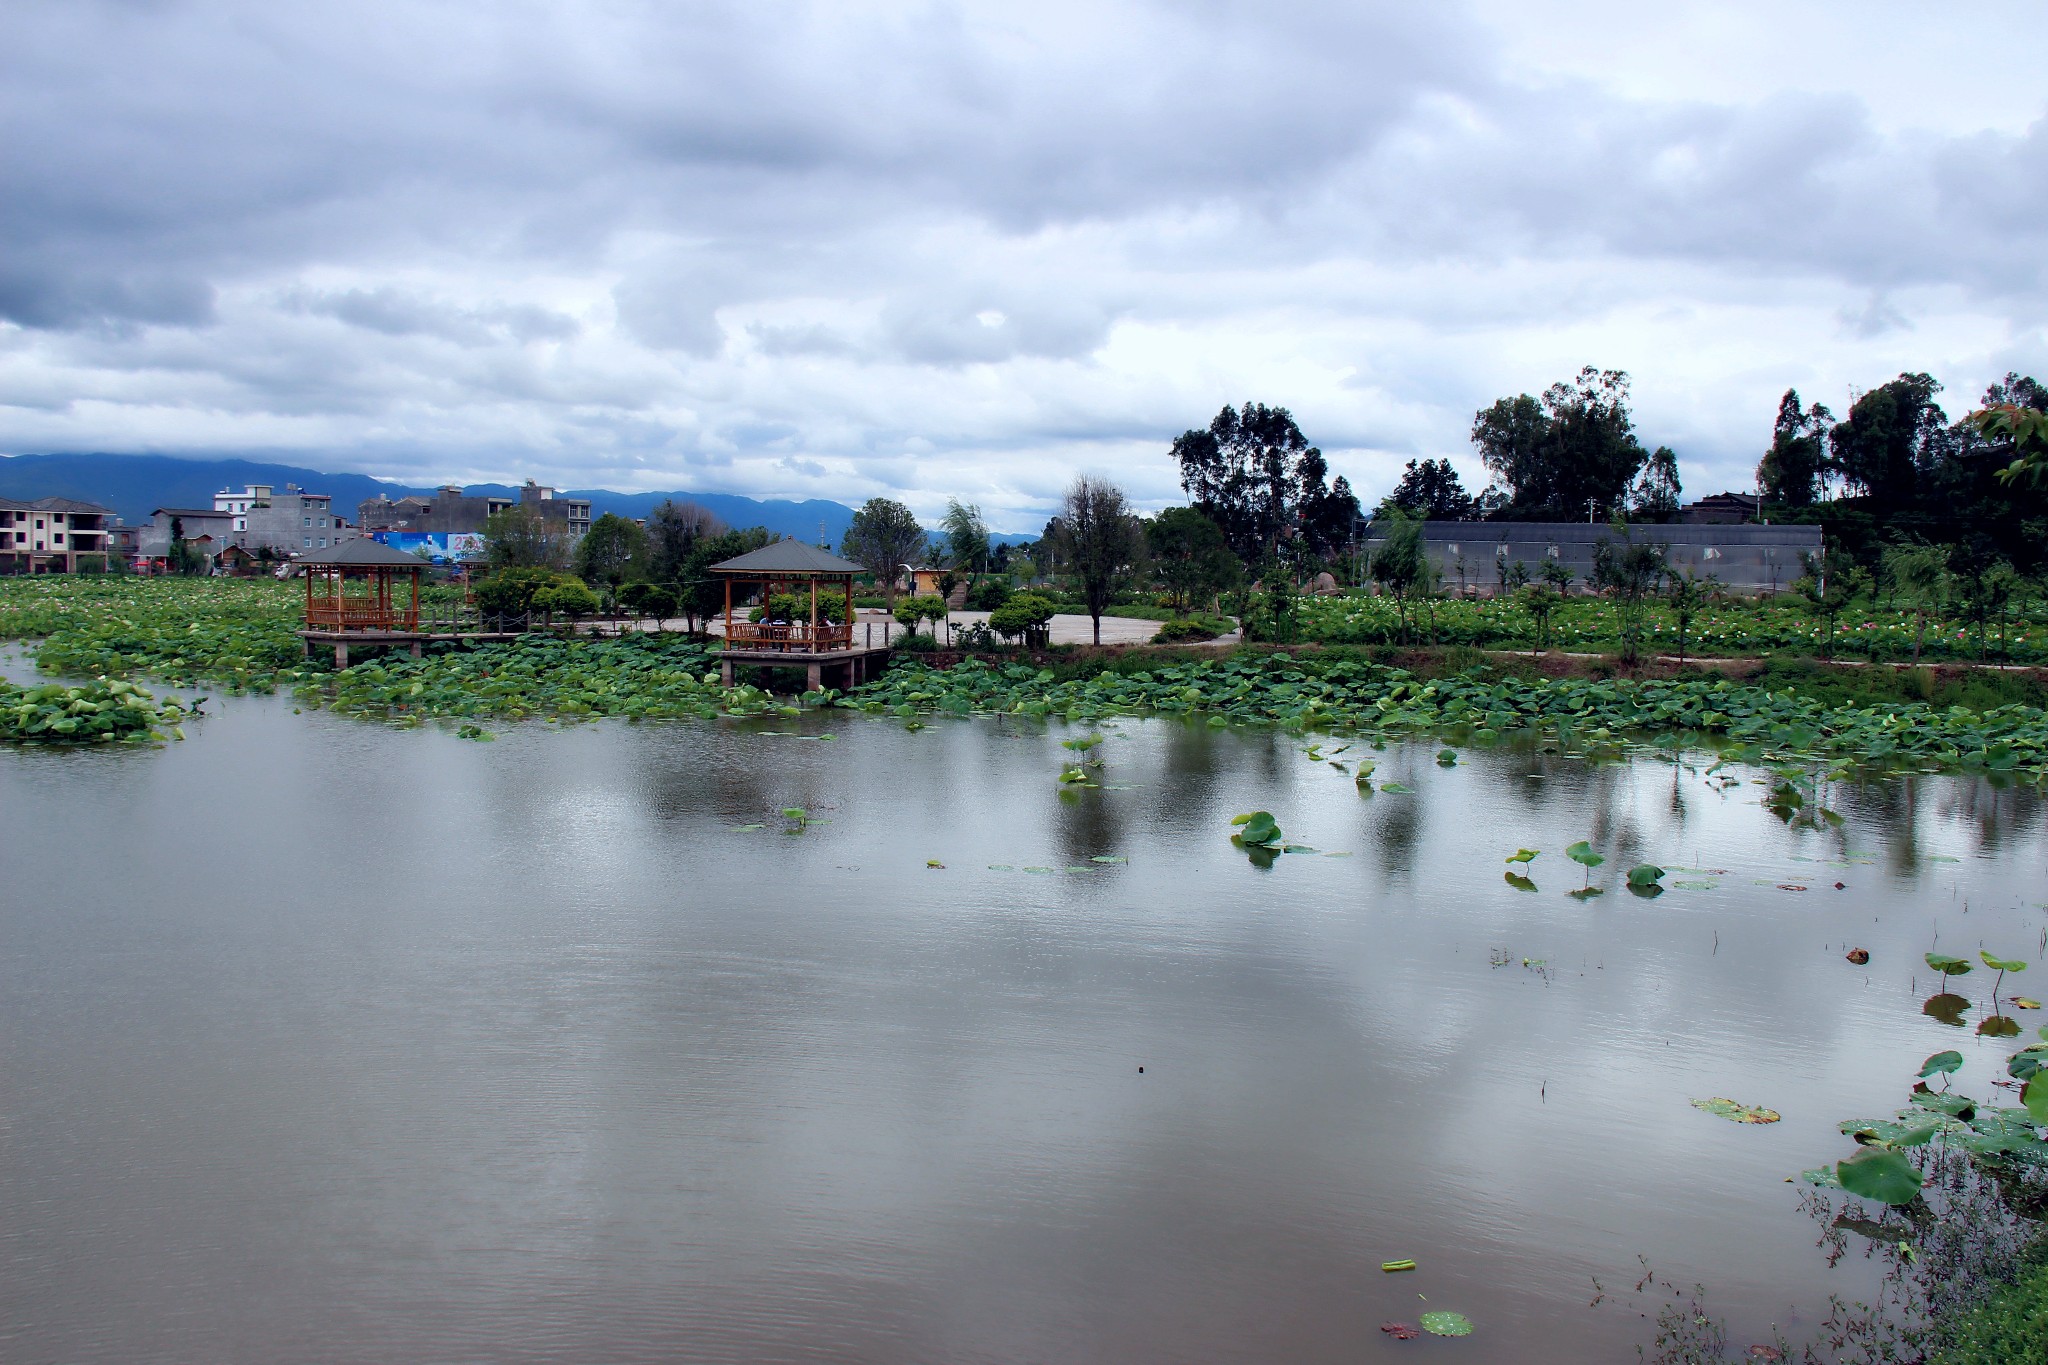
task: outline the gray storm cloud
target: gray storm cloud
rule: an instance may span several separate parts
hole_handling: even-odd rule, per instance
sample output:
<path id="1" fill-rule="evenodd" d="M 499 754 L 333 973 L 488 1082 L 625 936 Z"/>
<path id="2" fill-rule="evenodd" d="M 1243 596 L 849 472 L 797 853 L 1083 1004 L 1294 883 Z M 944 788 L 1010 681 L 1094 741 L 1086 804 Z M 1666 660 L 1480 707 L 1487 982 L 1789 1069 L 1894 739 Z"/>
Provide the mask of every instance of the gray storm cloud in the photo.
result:
<path id="1" fill-rule="evenodd" d="M 1678 447 L 1692 492 L 1745 484 L 1782 387 L 1822 392 L 1929 368 L 1963 396 L 2008 367 L 2048 369 L 2039 318 L 2048 204 L 2048 125 L 1917 125 L 1881 101 L 1906 96 L 1815 80 L 1705 96 L 1697 69 L 1670 99 L 1535 63 L 1481 7 L 1391 5 L 278 5 L 86 3 L 16 8 L 0 68 L 0 450 L 266 451 L 425 481 L 508 458 L 569 485 L 669 486 L 853 499 L 889 489 L 927 510 L 958 493 L 1027 528 L 1072 470 L 1109 470 L 1146 501 L 1175 495 L 1166 443 L 1228 400 L 1284 402 L 1363 490 L 1382 488 L 1408 456 L 1445 453 L 1466 462 L 1472 409 L 1594 363 L 1633 370 L 1645 434 Z M 1949 20 L 1900 10 L 1888 41 Z"/>

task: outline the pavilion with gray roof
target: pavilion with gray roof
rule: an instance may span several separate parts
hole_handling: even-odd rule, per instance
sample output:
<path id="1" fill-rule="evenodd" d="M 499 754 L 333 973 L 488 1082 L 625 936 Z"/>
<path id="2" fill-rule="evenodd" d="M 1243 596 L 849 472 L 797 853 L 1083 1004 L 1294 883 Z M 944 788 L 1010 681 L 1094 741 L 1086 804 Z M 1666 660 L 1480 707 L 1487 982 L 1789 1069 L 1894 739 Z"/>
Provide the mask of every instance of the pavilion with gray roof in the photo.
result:
<path id="1" fill-rule="evenodd" d="M 710 567 L 725 583 L 723 676 L 730 686 L 735 664 L 806 666 L 811 689 L 820 689 L 829 667 L 849 686 L 866 677 L 871 660 L 886 656 L 888 649 L 856 646 L 854 639 L 853 579 L 863 568 L 804 541 L 782 540 Z M 754 604 L 743 618 L 735 612 Z"/>

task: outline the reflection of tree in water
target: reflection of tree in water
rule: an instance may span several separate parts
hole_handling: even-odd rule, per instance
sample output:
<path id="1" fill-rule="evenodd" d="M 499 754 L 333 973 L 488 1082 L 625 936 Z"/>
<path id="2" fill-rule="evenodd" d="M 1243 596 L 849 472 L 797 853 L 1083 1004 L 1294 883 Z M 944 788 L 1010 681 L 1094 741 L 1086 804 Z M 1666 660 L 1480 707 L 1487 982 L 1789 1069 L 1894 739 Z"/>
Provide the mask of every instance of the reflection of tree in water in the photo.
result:
<path id="1" fill-rule="evenodd" d="M 1917 825 L 1920 808 L 1920 778 L 1909 774 L 1869 781 L 1839 784 L 1832 789 L 1831 799 L 1837 811 L 1872 829 L 1884 848 L 1887 872 L 1900 876 L 1913 875 L 1919 868 L 1920 856 Z"/>
<path id="2" fill-rule="evenodd" d="M 1964 778 L 1949 780 L 1938 791 L 1936 810 L 1945 821 L 1974 826 L 1976 852 L 1991 853 L 2005 849 L 2016 835 L 2034 830 L 2039 824 L 2042 807 L 2037 791 L 2015 784 L 2009 777 L 1994 775 L 1972 779 Z"/>
<path id="3" fill-rule="evenodd" d="M 1135 809 L 1125 798 L 1136 793 L 1070 788 L 1060 791 L 1057 836 L 1063 853 L 1070 864 L 1081 864 L 1096 856 L 1129 856 L 1125 841 Z"/>

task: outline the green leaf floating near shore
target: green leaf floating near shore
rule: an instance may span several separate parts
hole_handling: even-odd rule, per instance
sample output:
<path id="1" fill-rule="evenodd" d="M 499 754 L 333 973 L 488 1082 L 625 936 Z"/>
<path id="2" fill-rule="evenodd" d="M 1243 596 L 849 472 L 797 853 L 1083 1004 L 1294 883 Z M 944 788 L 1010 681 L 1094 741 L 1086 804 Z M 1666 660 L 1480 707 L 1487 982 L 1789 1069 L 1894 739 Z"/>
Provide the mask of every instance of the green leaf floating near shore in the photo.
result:
<path id="1" fill-rule="evenodd" d="M 1470 1320 L 1460 1313 L 1445 1311 L 1433 1311 L 1421 1314 L 1419 1321 L 1424 1330 L 1436 1336 L 1449 1337 L 1460 1337 L 1469 1335 L 1475 1330 Z"/>

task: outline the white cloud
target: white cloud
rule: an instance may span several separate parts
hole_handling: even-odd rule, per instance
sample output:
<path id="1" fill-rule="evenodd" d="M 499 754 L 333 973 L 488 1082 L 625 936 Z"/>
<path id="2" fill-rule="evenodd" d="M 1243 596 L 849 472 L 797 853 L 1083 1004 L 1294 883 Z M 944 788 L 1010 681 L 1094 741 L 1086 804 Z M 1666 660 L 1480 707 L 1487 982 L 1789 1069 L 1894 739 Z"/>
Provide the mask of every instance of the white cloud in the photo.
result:
<path id="1" fill-rule="evenodd" d="M 2048 133 L 2041 95 L 1982 66 L 1984 32 L 2026 28 L 2022 6 L 1975 6 L 1968 16 L 1885 1 L 1853 25 L 1834 6 L 1751 3 L 1654 13 L 1599 0 L 1536 8 L 1478 0 L 1466 6 L 1069 4 L 463 6 L 67 5 L 17 13 L 0 63 L 0 450 L 268 451 L 425 482 L 472 475 L 853 500 L 887 490 L 929 513 L 957 494 L 1028 530 L 1076 470 L 1108 471 L 1148 503 L 1177 494 L 1166 445 L 1228 401 L 1284 403 L 1364 493 L 1384 489 L 1408 457 L 1447 454 L 1476 476 L 1466 431 L 1475 408 L 1595 364 L 1631 370 L 1645 438 L 1676 447 L 1691 492 L 1744 486 L 1785 385 L 1824 400 L 1907 369 L 1932 371 L 1961 403 L 2010 367 L 2047 373 Z"/>

